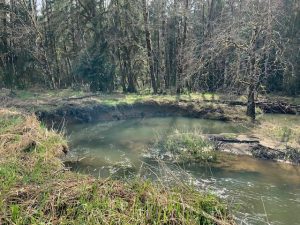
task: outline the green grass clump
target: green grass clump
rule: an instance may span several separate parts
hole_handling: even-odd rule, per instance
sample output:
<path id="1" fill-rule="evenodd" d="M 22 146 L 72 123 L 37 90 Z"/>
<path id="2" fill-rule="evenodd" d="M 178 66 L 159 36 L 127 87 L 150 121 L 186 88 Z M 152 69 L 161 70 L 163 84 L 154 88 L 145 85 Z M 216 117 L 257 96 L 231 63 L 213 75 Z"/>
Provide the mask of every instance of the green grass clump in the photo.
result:
<path id="1" fill-rule="evenodd" d="M 22 121 L 20 117 L 16 115 L 5 115 L 5 118 L 3 115 L 3 117 L 0 121 L 0 134 L 4 134 L 8 131 L 13 127 L 21 123 Z"/>
<path id="2" fill-rule="evenodd" d="M 0 162 L 0 190 L 9 190 L 14 184 L 18 183 L 37 182 L 48 178 L 52 170 L 62 169 L 63 167 L 62 162 L 57 157 L 64 154 L 67 150 L 67 144 L 65 140 L 61 135 L 42 127 L 35 117 L 30 115 L 22 115 L 19 113 L 6 110 L 0 110 L 0 119 L 1 123 L 0 134 L 0 153 L 1 157 Z"/>
<path id="3" fill-rule="evenodd" d="M 70 171 L 66 169 L 59 158 L 66 150 L 66 142 L 62 135 L 48 130 L 40 124 L 34 116 L 24 115 L 6 110 L 0 110 L 1 125 L 0 144 L 0 224 L 107 224 L 229 224 L 233 223 L 225 204 L 221 203 L 218 198 L 212 195 L 198 192 L 192 187 L 180 184 L 175 187 L 170 187 L 144 180 L 139 179 L 120 181 L 110 179 L 104 180 L 96 179 L 87 175 L 81 175 Z M 190 142 L 186 139 L 184 143 Z"/>
<path id="4" fill-rule="evenodd" d="M 165 138 L 157 143 L 158 147 L 162 149 L 163 151 L 172 153 L 173 160 L 180 163 L 187 162 L 212 162 L 216 161 L 216 154 L 214 150 L 214 146 L 213 143 L 203 137 L 203 136 L 199 131 L 189 132 L 181 132 L 176 129 L 173 133 L 169 135 Z"/>

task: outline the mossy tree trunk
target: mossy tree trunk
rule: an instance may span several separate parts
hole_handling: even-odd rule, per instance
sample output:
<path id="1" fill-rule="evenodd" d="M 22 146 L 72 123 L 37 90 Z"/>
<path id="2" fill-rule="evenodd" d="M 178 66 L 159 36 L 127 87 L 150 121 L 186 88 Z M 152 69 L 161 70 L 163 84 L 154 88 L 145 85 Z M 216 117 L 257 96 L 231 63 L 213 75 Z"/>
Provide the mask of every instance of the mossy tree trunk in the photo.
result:
<path id="1" fill-rule="evenodd" d="M 254 88 L 255 89 L 253 84 L 250 84 L 248 92 L 247 110 L 247 116 L 249 116 L 252 120 L 253 122 L 256 118 L 255 101 L 255 92 Z"/>

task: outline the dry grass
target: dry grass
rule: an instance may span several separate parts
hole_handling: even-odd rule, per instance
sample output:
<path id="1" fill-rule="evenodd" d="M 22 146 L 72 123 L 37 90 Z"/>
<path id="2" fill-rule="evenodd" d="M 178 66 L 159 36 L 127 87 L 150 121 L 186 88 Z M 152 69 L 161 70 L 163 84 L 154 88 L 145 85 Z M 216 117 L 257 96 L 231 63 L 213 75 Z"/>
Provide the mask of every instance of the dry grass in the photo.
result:
<path id="1" fill-rule="evenodd" d="M 0 163 L 0 224 L 233 224 L 232 220 L 228 214 L 228 209 L 216 197 L 209 194 L 200 193 L 192 188 L 179 184 L 176 188 L 137 179 L 128 181 L 101 180 L 71 172 L 66 169 L 59 158 L 67 149 L 66 142 L 62 136 L 41 126 L 35 117 L 31 115 L 22 115 L 18 112 L 0 109 L 0 152 L 1 156 Z"/>
<path id="2" fill-rule="evenodd" d="M 15 157 L 25 157 L 27 152 L 32 152 L 31 158 L 34 159 L 38 153 L 43 153 L 43 157 L 45 161 L 49 161 L 55 159 L 60 156 L 67 153 L 67 144 L 63 137 L 54 131 L 50 131 L 42 127 L 39 122 L 34 115 L 23 115 L 15 111 L 11 111 L 6 109 L 0 109 L 0 116 L 1 120 L 0 125 L 0 148 L 1 160 L 5 160 L 13 155 Z M 35 163 L 31 161 L 32 165 Z"/>
<path id="3" fill-rule="evenodd" d="M 300 150 L 300 125 L 297 123 L 293 123 L 285 124 L 281 122 L 275 121 L 277 120 L 274 120 L 270 121 L 263 121 L 256 127 L 251 131 L 255 136 L 260 137 L 261 141 L 267 146 L 272 147 L 270 148 L 284 149 L 289 147 Z"/>

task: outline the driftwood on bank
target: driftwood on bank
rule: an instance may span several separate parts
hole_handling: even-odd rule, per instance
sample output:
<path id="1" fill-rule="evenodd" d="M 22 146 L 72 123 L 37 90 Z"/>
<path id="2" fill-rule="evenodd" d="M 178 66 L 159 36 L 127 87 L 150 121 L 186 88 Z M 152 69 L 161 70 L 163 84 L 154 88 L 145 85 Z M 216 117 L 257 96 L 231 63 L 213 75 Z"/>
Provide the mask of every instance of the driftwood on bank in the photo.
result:
<path id="1" fill-rule="evenodd" d="M 67 101 L 80 100 L 87 98 L 89 98 L 99 96 L 99 94 L 89 94 L 91 95 L 86 95 L 78 97 L 71 97 L 62 99 L 63 101 Z"/>
<path id="2" fill-rule="evenodd" d="M 205 136 L 211 141 L 214 142 L 216 146 L 216 150 L 230 153 L 238 155 L 249 155 L 260 159 L 278 161 L 282 161 L 295 164 L 300 164 L 300 150 L 292 148 L 287 146 L 283 149 L 284 148 L 275 148 L 262 143 L 259 138 L 242 135 L 233 138 L 231 137 L 226 137 L 226 135 L 217 135 L 214 134 Z"/>
<path id="3" fill-rule="evenodd" d="M 256 138 L 247 137 L 241 138 L 238 137 L 236 138 L 225 137 L 225 136 L 213 134 L 214 135 L 209 135 L 209 139 L 213 141 L 216 141 L 226 143 L 245 143 L 249 144 L 254 143 L 259 143 L 259 140 Z"/>
<path id="4" fill-rule="evenodd" d="M 256 106 L 266 113 L 271 113 L 290 114 L 299 114 L 300 112 L 300 105 L 293 104 L 287 103 L 289 102 L 277 101 L 271 101 L 266 100 L 268 101 L 257 101 L 255 102 Z M 226 104 L 232 106 L 247 106 L 247 102 L 243 101 L 229 100 L 203 100 L 206 102 L 211 102 L 221 104 Z"/>
<path id="5" fill-rule="evenodd" d="M 279 101 L 273 102 L 268 102 L 264 101 L 266 102 L 258 102 L 255 104 L 265 112 L 268 113 L 276 113 L 293 114 L 299 114 L 300 112 L 300 105 L 286 103 L 286 102 Z"/>

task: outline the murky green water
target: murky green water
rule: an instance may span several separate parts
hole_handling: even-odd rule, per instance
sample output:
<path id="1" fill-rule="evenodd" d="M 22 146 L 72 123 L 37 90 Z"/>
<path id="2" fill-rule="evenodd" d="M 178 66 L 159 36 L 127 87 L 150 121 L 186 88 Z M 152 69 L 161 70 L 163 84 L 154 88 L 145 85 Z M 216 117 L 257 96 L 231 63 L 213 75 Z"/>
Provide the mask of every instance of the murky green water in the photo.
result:
<path id="1" fill-rule="evenodd" d="M 151 118 L 149 119 L 138 119 L 100 123 L 75 125 L 68 127 L 71 142 L 72 156 L 80 160 L 73 168 L 80 171 L 90 173 L 96 176 L 105 177 L 115 174 L 120 177 L 141 174 L 147 177 L 159 177 L 163 180 L 168 180 L 172 175 L 187 180 L 191 180 L 200 187 L 215 192 L 235 207 L 239 224 L 273 224 L 300 225 L 300 167 L 254 159 L 250 157 L 220 154 L 220 162 L 210 166 L 197 164 L 187 165 L 174 165 L 153 160 L 147 153 L 147 146 L 158 138 L 162 138 L 175 130 L 200 130 L 204 133 L 236 133 L 248 130 L 239 124 L 188 118 Z M 278 117 L 279 120 L 285 121 L 300 122 L 299 117 Z M 274 117 L 266 117 L 266 119 L 274 119 Z"/>

